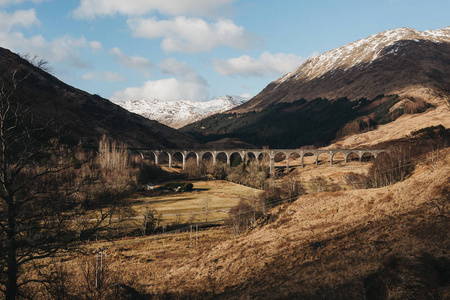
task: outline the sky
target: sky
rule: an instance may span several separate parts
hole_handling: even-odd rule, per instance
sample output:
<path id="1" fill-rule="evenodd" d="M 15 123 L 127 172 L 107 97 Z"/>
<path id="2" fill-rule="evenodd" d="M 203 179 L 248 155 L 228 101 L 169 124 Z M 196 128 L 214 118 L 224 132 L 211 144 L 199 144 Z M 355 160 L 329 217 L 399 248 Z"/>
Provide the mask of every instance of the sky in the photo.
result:
<path id="1" fill-rule="evenodd" d="M 0 0 L 0 46 L 16 53 L 39 57 L 49 62 L 52 74 L 70 85 L 114 101 L 153 98 L 168 101 L 184 99 L 205 101 L 226 95 L 253 97 L 272 81 L 298 68 L 306 59 L 382 31 L 404 27 L 410 27 L 420 31 L 444 28 L 450 26 L 450 0 L 220 0 Z"/>

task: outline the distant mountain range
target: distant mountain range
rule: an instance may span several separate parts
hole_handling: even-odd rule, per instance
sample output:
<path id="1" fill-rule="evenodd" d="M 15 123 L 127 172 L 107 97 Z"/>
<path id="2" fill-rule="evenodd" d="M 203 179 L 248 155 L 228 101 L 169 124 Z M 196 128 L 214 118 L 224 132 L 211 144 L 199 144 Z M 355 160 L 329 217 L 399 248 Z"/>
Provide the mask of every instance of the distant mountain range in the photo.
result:
<path id="1" fill-rule="evenodd" d="M 50 120 L 54 120 L 61 128 L 57 128 L 64 143 L 76 146 L 80 141 L 84 146 L 96 147 L 103 135 L 115 140 L 127 143 L 129 147 L 138 148 L 192 148 L 198 146 L 197 142 L 190 136 L 167 126 L 130 112 L 102 97 L 90 94 L 66 84 L 50 74 L 36 67 L 18 55 L 4 48 L 0 48 L 0 78 L 2 82 L 10 81 L 14 73 L 16 77 L 27 78 L 20 82 L 14 101 L 18 101 L 23 105 L 23 109 L 33 112 L 35 127 L 44 124 Z"/>
<path id="2" fill-rule="evenodd" d="M 190 100 L 168 101 L 163 101 L 156 99 L 131 100 L 118 102 L 117 104 L 131 112 L 138 114 L 152 120 L 155 120 L 173 128 L 179 128 L 191 123 L 198 121 L 214 114 L 221 113 L 243 104 L 249 100 L 250 98 L 236 96 L 230 96 L 226 95 L 206 102 L 201 102 Z"/>
<path id="3" fill-rule="evenodd" d="M 376 129 L 379 125 L 393 122 L 402 115 L 421 113 L 450 102 L 450 27 L 422 32 L 409 28 L 400 28 L 379 33 L 327 52 L 308 60 L 296 70 L 271 83 L 257 95 L 245 103 L 225 113 L 214 115 L 180 129 L 192 135 L 202 142 L 209 142 L 225 138 L 238 138 L 246 142 L 259 146 L 268 145 L 272 147 L 298 147 L 306 145 L 324 146 L 339 138 L 362 132 Z M 407 127 L 402 127 L 405 136 L 412 130 Z"/>

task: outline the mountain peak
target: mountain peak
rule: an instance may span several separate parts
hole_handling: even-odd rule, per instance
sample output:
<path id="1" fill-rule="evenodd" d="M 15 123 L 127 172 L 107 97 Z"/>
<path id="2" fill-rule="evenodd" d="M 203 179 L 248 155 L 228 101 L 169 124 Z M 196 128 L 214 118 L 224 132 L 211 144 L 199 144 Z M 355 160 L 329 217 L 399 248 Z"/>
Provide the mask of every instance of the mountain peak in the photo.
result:
<path id="1" fill-rule="evenodd" d="M 403 27 L 393 30 L 387 30 L 356 41 L 311 58 L 306 61 L 295 71 L 287 74 L 270 84 L 249 102 L 234 111 L 259 110 L 273 103 L 297 101 L 302 98 L 309 100 L 317 98 L 337 99 L 341 97 L 347 97 L 354 100 L 362 97 L 373 98 L 380 94 L 401 93 L 412 86 L 440 88 L 449 83 L 444 82 L 450 75 L 448 61 L 450 53 L 450 27 L 436 30 L 419 31 L 412 28 Z"/>
<path id="2" fill-rule="evenodd" d="M 289 77 L 299 79 L 312 79 L 320 76 L 336 68 L 340 68 L 347 70 L 360 64 L 374 61 L 379 58 L 384 48 L 397 42 L 404 40 L 412 40 L 416 41 L 423 40 L 439 43 L 444 42 L 450 43 L 450 27 L 438 30 L 430 30 L 422 32 L 411 28 L 404 27 L 396 29 L 384 31 L 379 33 L 332 50 L 326 52 L 321 55 L 312 58 L 308 60 L 294 72 L 289 74 Z M 286 75 L 277 81 L 282 82 L 286 80 Z"/>

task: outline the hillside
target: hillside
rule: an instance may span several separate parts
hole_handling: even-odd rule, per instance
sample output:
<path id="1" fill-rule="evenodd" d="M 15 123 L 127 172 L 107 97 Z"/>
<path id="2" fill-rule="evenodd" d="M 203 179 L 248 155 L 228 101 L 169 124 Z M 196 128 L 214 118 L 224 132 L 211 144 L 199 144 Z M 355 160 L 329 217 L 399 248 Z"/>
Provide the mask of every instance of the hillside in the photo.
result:
<path id="1" fill-rule="evenodd" d="M 341 98 L 335 101 L 318 98 L 308 102 L 304 99 L 290 103 L 281 103 L 270 106 L 259 112 L 217 114 L 198 122 L 188 125 L 181 130 L 204 142 L 208 142 L 224 138 L 238 138 L 249 143 L 260 146 L 268 145 L 273 148 L 294 148 L 306 145 L 325 146 L 337 138 L 351 136 L 358 133 L 376 129 L 381 125 L 394 121 L 401 116 L 410 113 L 420 113 L 436 109 L 431 104 L 413 99 L 402 99 L 397 95 L 385 96 L 381 95 L 371 100 L 363 98 L 353 102 L 347 98 Z M 402 106 L 402 102 L 408 104 Z"/>
<path id="2" fill-rule="evenodd" d="M 189 258 L 165 261 L 165 265 L 157 264 L 163 269 L 152 269 L 152 262 L 142 269 L 136 262 L 134 272 L 139 272 L 142 281 L 149 285 L 148 290 L 163 297 L 194 298 L 236 299 L 248 298 L 270 299 L 445 299 L 450 295 L 449 214 L 448 206 L 450 185 L 450 153 L 449 148 L 432 154 L 440 160 L 432 160 L 430 155 L 419 158 L 413 175 L 405 181 L 383 188 L 316 193 L 300 197 L 297 201 L 274 209 L 259 224 L 256 228 L 237 238 L 221 243 L 205 253 L 192 254 Z M 136 246 L 131 249 L 136 252 Z"/>
<path id="3" fill-rule="evenodd" d="M 230 111 L 210 117 L 180 129 L 194 136 L 198 139 L 207 142 L 223 138 L 238 138 L 246 142 L 260 146 L 267 145 L 271 147 L 299 147 L 307 145 L 324 146 L 334 141 L 345 139 L 366 132 L 377 132 L 378 128 L 392 128 L 392 132 L 380 134 L 380 137 L 396 134 L 396 138 L 407 136 L 411 131 L 426 127 L 416 122 L 403 122 L 401 126 L 394 125 L 397 119 L 406 119 L 412 116 L 422 116 L 421 120 L 431 124 L 449 126 L 448 110 L 450 102 L 450 28 L 422 32 L 406 28 L 383 32 L 330 51 L 307 61 L 295 71 L 270 84 L 256 96 L 244 104 Z M 350 143 L 341 143 L 356 145 L 355 139 Z"/>
<path id="4" fill-rule="evenodd" d="M 244 103 L 250 99 L 237 96 L 224 96 L 209 101 L 201 102 L 190 100 L 168 101 L 163 101 L 156 99 L 130 100 L 117 102 L 117 104 L 131 112 L 138 114 L 152 120 L 154 120 L 176 129 L 205 118 L 211 115 L 224 112 Z"/>
<path id="5" fill-rule="evenodd" d="M 335 99 L 346 97 L 353 101 L 362 98 L 372 99 L 381 94 L 389 95 L 394 94 L 414 96 L 420 91 L 426 96 L 438 95 L 444 90 L 449 94 L 450 62 L 450 27 L 442 29 L 421 32 L 410 28 L 402 28 L 382 32 L 329 51 L 308 60 L 296 70 L 271 83 L 262 91 L 248 102 L 232 110 L 234 112 L 245 112 L 264 109 L 270 105 L 283 102 L 292 102 L 301 99 L 312 100 L 318 98 Z"/>
<path id="6" fill-rule="evenodd" d="M 136 148 L 179 147 L 186 147 L 191 148 L 198 145 L 193 138 L 169 127 L 130 112 L 97 95 L 93 95 L 68 85 L 46 72 L 34 66 L 22 58 L 6 49 L 0 48 L 0 73 L 3 82 L 10 83 L 15 71 L 17 78 L 25 78 L 19 85 L 14 100 L 23 104 L 28 110 L 32 111 L 36 122 L 41 124 L 53 120 L 60 128 L 62 140 L 67 144 L 76 145 L 80 141 L 86 146 L 96 146 L 103 134 L 115 140 L 126 142 L 128 146 Z"/>

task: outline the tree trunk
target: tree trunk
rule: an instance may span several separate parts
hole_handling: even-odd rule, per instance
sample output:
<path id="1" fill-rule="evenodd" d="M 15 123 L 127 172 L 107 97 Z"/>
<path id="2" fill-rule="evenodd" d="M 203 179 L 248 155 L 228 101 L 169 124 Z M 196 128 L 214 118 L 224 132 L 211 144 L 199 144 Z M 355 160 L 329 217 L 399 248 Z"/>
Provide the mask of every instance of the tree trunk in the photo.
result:
<path id="1" fill-rule="evenodd" d="M 6 295 L 6 300 L 15 300 L 18 291 L 17 280 L 18 268 L 16 254 L 17 247 L 16 238 L 16 216 L 15 207 L 11 198 L 8 207 L 8 229 L 7 263 L 7 274 Z"/>

